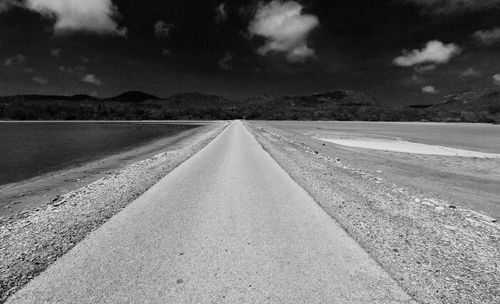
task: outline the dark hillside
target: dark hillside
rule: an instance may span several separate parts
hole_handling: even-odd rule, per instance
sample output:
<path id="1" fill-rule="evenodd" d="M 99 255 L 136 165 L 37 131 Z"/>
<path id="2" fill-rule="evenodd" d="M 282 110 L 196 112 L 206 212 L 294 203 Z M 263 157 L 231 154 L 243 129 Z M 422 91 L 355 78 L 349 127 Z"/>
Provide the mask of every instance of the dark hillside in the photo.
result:
<path id="1" fill-rule="evenodd" d="M 500 89 L 479 89 L 466 91 L 445 97 L 443 102 L 432 105 L 413 105 L 401 107 L 389 107 L 366 94 L 354 91 L 342 90 L 299 96 L 270 97 L 265 95 L 253 97 L 241 102 L 235 102 L 220 96 L 197 93 L 176 94 L 166 98 L 159 98 L 153 95 L 137 91 L 130 91 L 111 98 L 102 99 L 86 95 L 62 96 L 24 95 L 0 97 L 0 119 L 9 120 L 127 120 L 224 119 L 235 119 L 239 118 L 269 120 L 355 120 L 378 121 L 429 121 L 500 122 Z"/>

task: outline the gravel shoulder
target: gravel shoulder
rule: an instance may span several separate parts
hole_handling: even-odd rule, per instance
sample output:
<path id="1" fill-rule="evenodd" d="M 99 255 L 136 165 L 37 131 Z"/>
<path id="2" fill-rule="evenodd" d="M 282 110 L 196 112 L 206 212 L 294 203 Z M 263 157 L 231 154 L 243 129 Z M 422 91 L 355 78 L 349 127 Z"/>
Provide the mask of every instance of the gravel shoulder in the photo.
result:
<path id="1" fill-rule="evenodd" d="M 4 302 L 8 297 L 73 247 L 89 233 L 97 228 L 143 193 L 176 167 L 199 151 L 217 136 L 228 124 L 224 122 L 217 122 L 200 128 L 186 137 L 179 138 L 175 146 L 161 152 L 155 149 L 149 152 L 159 152 L 156 155 L 137 161 L 115 170 L 108 172 L 94 181 L 95 177 L 89 177 L 90 184 L 80 185 L 76 190 L 70 191 L 62 195 L 48 198 L 40 196 L 38 201 L 31 203 L 32 209 L 24 206 L 22 211 L 9 216 L 0 218 L 0 303 Z"/>
<path id="2" fill-rule="evenodd" d="M 257 122 L 250 122 L 249 128 L 263 147 L 290 175 L 300 185 L 309 192 L 325 211 L 333 217 L 413 298 L 422 303 L 500 303 L 500 226 L 494 219 L 477 212 L 463 208 L 451 199 L 385 179 L 379 174 L 365 171 L 356 161 L 356 155 L 349 156 L 343 153 L 341 160 L 331 153 L 325 154 L 278 130 Z"/>

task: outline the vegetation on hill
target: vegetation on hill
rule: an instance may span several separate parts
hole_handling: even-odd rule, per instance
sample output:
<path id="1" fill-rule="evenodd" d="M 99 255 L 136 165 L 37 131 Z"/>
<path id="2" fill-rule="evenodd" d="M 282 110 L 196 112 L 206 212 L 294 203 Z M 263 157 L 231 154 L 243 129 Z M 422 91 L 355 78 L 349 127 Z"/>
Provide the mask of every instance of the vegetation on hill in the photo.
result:
<path id="1" fill-rule="evenodd" d="M 191 119 L 237 119 L 288 120 L 356 120 L 379 121 L 404 121 L 495 122 L 500 123 L 500 90 L 492 89 L 480 89 L 447 96 L 442 103 L 431 105 L 415 105 L 400 107 L 389 107 L 379 102 L 374 98 L 363 93 L 353 91 L 341 90 L 302 96 L 287 96 L 276 98 L 265 96 L 253 97 L 241 102 L 235 102 L 219 96 L 196 93 L 177 94 L 166 98 L 161 98 L 138 91 L 127 92 L 111 98 L 103 99 L 85 95 L 65 96 L 22 95 L 0 98 L 0 119 L 7 120 L 160 120 Z"/>

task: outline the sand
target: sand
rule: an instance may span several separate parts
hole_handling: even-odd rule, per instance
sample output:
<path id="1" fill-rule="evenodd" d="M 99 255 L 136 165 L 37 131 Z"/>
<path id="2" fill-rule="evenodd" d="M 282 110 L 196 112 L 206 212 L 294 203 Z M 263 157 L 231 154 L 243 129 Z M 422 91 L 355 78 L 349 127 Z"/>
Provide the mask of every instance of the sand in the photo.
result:
<path id="1" fill-rule="evenodd" d="M 498 169 L 499 159 L 479 159 L 379 151 L 372 149 L 360 149 L 326 143 L 313 138 L 309 133 L 317 131 L 297 122 L 295 127 L 299 132 L 291 131 L 286 125 L 276 122 L 249 122 L 250 126 L 259 142 L 290 175 L 293 179 L 307 191 L 330 216 L 340 223 L 343 228 L 419 303 L 445 304 L 466 303 L 500 303 L 500 291 L 498 284 L 500 277 L 500 227 L 494 219 L 481 213 L 462 207 L 463 203 L 449 198 L 450 193 L 459 192 L 461 196 L 491 182 L 492 188 L 484 190 L 498 198 Z M 422 191 L 422 179 L 439 187 L 444 197 L 428 191 Z M 466 176 L 458 175 L 442 168 L 446 158 L 451 167 L 472 174 Z M 476 163 L 480 163 L 482 173 L 473 173 L 478 167 Z M 480 174 L 493 176 L 479 178 Z M 466 184 L 470 179 L 475 180 L 472 184 Z M 457 188 L 449 189 L 454 183 Z M 485 206 L 476 204 L 471 207 Z"/>
<path id="2" fill-rule="evenodd" d="M 442 146 L 425 144 L 399 140 L 372 138 L 355 138 L 349 139 L 327 138 L 323 138 L 315 137 L 316 139 L 344 146 L 387 151 L 406 153 L 429 155 L 465 157 L 476 158 L 500 158 L 500 154 L 493 153 L 489 153 L 467 150 Z"/>

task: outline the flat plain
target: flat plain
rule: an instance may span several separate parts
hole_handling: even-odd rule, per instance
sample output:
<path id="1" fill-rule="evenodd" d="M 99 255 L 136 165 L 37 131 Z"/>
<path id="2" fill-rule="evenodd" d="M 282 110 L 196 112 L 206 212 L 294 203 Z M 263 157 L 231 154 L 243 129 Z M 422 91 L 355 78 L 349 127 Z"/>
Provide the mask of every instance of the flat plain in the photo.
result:
<path id="1" fill-rule="evenodd" d="M 500 125 L 460 123 L 390 122 L 372 122 L 282 121 L 258 122 L 283 135 L 308 145 L 322 154 L 341 159 L 345 163 L 350 163 L 363 170 L 371 172 L 392 181 L 441 196 L 450 198 L 458 202 L 461 206 L 485 213 L 495 218 L 500 218 L 500 159 L 478 157 L 482 154 L 500 155 Z M 402 141 L 427 145 L 433 147 L 438 147 L 471 151 L 477 153 L 471 157 L 461 157 L 398 152 L 363 148 L 341 145 L 318 139 L 362 139 L 390 141 Z"/>

